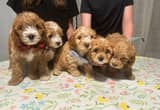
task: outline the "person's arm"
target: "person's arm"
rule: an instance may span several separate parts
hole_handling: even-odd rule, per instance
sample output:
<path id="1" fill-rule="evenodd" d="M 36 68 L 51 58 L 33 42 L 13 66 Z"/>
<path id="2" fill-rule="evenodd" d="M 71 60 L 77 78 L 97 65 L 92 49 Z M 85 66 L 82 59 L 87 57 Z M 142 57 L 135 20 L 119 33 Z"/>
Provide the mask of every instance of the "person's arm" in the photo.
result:
<path id="1" fill-rule="evenodd" d="M 77 5 L 76 0 L 68 0 L 68 7 L 69 9 L 68 14 L 70 15 L 68 15 L 70 19 L 69 19 L 67 33 L 66 32 L 67 36 L 68 40 L 70 38 L 72 33 L 73 33 L 74 29 L 73 22 L 73 17 L 78 15 L 79 13 L 79 11 Z"/>
<path id="2" fill-rule="evenodd" d="M 124 10 L 122 24 L 122 30 L 124 35 L 129 39 L 132 37 L 133 33 L 133 5 L 128 5 L 130 6 L 126 6 Z"/>
<path id="3" fill-rule="evenodd" d="M 92 18 L 91 20 L 92 14 L 91 7 L 90 6 L 90 2 L 87 0 L 81 0 L 81 6 L 80 10 L 81 14 L 81 25 L 84 26 L 91 27 L 91 22 Z"/>
<path id="4" fill-rule="evenodd" d="M 91 27 L 91 16 L 93 16 L 89 13 L 82 13 L 81 16 L 81 24 L 82 26 Z"/>
<path id="5" fill-rule="evenodd" d="M 67 32 L 67 38 L 69 39 L 70 38 L 72 33 L 73 33 L 74 29 L 73 24 L 73 18 L 69 19 L 69 20 Z"/>

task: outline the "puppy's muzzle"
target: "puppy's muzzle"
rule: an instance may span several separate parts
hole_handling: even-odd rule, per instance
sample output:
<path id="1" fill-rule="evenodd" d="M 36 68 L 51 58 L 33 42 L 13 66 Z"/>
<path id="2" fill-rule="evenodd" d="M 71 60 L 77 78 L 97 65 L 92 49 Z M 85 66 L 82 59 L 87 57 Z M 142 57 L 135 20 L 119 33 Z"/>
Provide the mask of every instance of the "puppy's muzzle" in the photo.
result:
<path id="1" fill-rule="evenodd" d="M 35 35 L 31 34 L 27 36 L 29 39 L 29 40 L 33 40 L 35 37 Z"/>

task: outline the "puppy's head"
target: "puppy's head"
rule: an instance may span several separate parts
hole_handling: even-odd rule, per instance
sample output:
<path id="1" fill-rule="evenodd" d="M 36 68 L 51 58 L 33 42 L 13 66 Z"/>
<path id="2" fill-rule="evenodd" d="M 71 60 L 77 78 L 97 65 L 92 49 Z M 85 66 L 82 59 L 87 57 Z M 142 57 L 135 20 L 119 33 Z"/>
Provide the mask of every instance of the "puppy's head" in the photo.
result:
<path id="1" fill-rule="evenodd" d="M 130 67 L 134 64 L 135 60 L 135 54 L 136 56 L 135 48 L 127 41 L 121 41 L 116 44 L 115 45 L 113 49 L 113 56 L 110 61 L 110 66 L 113 68 L 117 69 L 121 69 L 126 67 Z"/>
<path id="2" fill-rule="evenodd" d="M 108 64 L 112 55 L 112 49 L 110 44 L 108 40 L 102 37 L 97 37 L 97 38 L 93 40 L 91 44 L 91 48 L 90 48 L 87 56 L 90 63 L 91 62 L 93 65 L 98 66 L 102 66 Z"/>
<path id="3" fill-rule="evenodd" d="M 45 29 L 44 22 L 39 16 L 34 13 L 30 12 L 24 12 L 22 13 L 17 15 L 13 23 L 12 30 L 12 35 L 14 36 L 12 36 L 18 46 L 19 43 L 24 43 L 22 44 L 27 45 L 29 46 L 38 44 L 39 42 L 44 40 L 45 38 Z"/>
<path id="4" fill-rule="evenodd" d="M 91 43 L 91 42 L 96 36 L 96 32 L 90 28 L 82 26 L 79 27 L 79 28 L 75 30 L 75 31 L 69 40 L 69 43 L 72 49 L 77 51 L 81 56 L 84 56 L 88 51 L 90 47 Z"/>
<path id="5" fill-rule="evenodd" d="M 58 47 L 62 46 L 63 42 L 62 39 L 63 35 L 63 31 L 61 27 L 55 22 L 51 21 L 47 21 L 46 23 L 45 21 L 45 25 L 47 33 L 46 34 L 48 46 L 51 48 L 60 48 Z"/>

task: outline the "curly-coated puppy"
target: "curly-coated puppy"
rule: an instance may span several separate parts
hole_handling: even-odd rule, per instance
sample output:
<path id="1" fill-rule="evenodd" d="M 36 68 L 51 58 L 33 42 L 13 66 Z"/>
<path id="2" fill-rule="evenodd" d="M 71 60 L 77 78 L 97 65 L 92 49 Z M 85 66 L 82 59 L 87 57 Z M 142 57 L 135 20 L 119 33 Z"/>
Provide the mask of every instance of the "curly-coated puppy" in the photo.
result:
<path id="1" fill-rule="evenodd" d="M 132 65 L 134 64 L 135 60 L 136 52 L 134 47 L 129 41 L 128 42 L 126 37 L 118 33 L 114 33 L 109 35 L 105 38 L 112 44 L 113 51 L 113 55 L 109 63 L 110 66 L 109 71 L 112 75 L 112 73 L 114 74 L 120 72 L 124 73 L 124 75 L 125 75 L 127 79 L 135 79 L 135 77 L 132 73 Z"/>
<path id="2" fill-rule="evenodd" d="M 36 79 L 42 77 L 49 77 L 47 69 L 43 62 L 45 57 L 43 55 L 44 49 L 46 44 L 45 29 L 44 21 L 38 16 L 34 13 L 30 12 L 24 12 L 22 13 L 17 15 L 13 23 L 11 32 L 9 36 L 9 51 L 10 63 L 12 71 L 12 76 L 9 82 L 9 85 L 16 85 L 23 81 L 24 77 L 27 75 L 32 79 Z"/>
<path id="3" fill-rule="evenodd" d="M 45 50 L 45 55 L 47 60 L 46 62 L 48 65 L 50 70 L 51 69 L 52 71 L 53 67 L 54 57 L 56 54 L 57 53 L 57 49 L 58 49 L 63 45 L 63 41 L 62 39 L 63 35 L 63 31 L 62 29 L 56 22 L 52 21 L 46 21 L 45 24 L 46 30 L 47 46 Z"/>
<path id="4" fill-rule="evenodd" d="M 54 67 L 54 73 L 55 75 L 59 75 L 61 72 L 62 71 L 66 71 L 70 74 L 74 76 L 79 76 L 81 74 L 79 68 L 79 67 L 83 67 L 85 68 L 84 70 L 87 75 L 88 75 L 89 71 L 87 70 L 88 66 L 88 61 L 84 58 L 88 51 L 90 47 L 91 42 L 96 36 L 96 32 L 90 28 L 84 27 L 85 26 L 80 26 L 79 28 L 75 30 L 73 34 L 69 40 L 69 41 L 66 42 L 62 48 L 62 49 L 56 59 Z M 87 66 L 84 66 L 85 65 Z"/>
<path id="5" fill-rule="evenodd" d="M 91 46 L 91 47 L 88 52 L 87 57 L 90 63 L 95 66 L 102 66 L 108 64 L 111 58 L 112 54 L 112 48 L 110 42 L 106 39 L 100 36 L 97 37 L 97 38 L 92 41 Z"/>
<path id="6" fill-rule="evenodd" d="M 45 24 L 46 30 L 48 47 L 52 49 L 55 49 L 61 47 L 63 43 L 62 39 L 63 35 L 63 30 L 62 29 L 56 22 L 52 21 L 46 21 Z"/>
<path id="7" fill-rule="evenodd" d="M 107 67 L 112 56 L 112 48 L 110 42 L 108 40 L 101 36 L 97 36 L 96 39 L 93 40 L 91 44 L 91 47 L 88 52 L 87 57 L 87 58 L 89 62 L 92 66 L 91 71 L 96 74 L 96 73 L 100 74 L 99 73 L 103 74 L 105 72 L 105 68 Z"/>

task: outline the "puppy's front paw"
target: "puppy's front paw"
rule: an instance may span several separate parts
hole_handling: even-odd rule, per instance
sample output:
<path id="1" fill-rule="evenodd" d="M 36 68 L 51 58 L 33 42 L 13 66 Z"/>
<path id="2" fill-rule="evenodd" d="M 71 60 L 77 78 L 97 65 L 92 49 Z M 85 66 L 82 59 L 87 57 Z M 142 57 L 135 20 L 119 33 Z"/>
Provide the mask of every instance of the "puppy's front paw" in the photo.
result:
<path id="1" fill-rule="evenodd" d="M 81 75 L 82 74 L 78 71 L 75 71 L 71 72 L 71 75 L 75 77 L 77 77 Z"/>
<path id="2" fill-rule="evenodd" d="M 15 86 L 22 82 L 24 78 L 19 78 L 15 79 L 13 78 L 9 80 L 8 85 L 13 86 Z"/>
<path id="3" fill-rule="evenodd" d="M 46 81 L 50 79 L 50 75 L 46 76 L 41 76 L 40 79 L 42 81 Z"/>
<path id="4" fill-rule="evenodd" d="M 128 76 L 127 78 L 130 80 L 135 80 L 135 75 L 131 74 L 133 75 Z"/>
<path id="5" fill-rule="evenodd" d="M 87 73 L 85 74 L 87 78 L 92 78 L 93 77 L 91 73 Z"/>
<path id="6" fill-rule="evenodd" d="M 59 76 L 61 73 L 61 71 L 57 71 L 55 70 L 51 73 L 54 75 Z"/>

